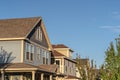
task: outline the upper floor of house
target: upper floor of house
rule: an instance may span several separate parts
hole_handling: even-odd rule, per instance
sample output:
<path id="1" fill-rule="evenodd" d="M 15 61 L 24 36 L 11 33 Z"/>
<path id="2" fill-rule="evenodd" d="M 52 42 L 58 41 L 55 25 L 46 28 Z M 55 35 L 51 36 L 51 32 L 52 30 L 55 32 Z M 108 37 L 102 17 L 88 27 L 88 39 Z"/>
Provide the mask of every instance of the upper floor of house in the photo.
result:
<path id="1" fill-rule="evenodd" d="M 52 45 L 51 47 L 50 41 L 48 37 L 48 35 L 45 28 L 43 21 L 41 17 L 33 17 L 29 18 L 22 18 L 10 19 L 6 19 L 0 20 L 0 47 L 1 47 L 7 51 L 8 53 L 10 52 L 12 53 L 11 57 L 12 56 L 16 57 L 11 61 L 14 63 L 26 63 L 34 65 L 46 64 L 50 64 L 51 60 L 51 52 L 50 52 L 52 49 Z"/>
<path id="2" fill-rule="evenodd" d="M 71 58 L 72 60 L 72 55 L 74 51 L 70 48 L 67 46 L 63 44 L 53 44 L 52 46 L 54 50 L 58 51 L 59 52 L 68 58 Z"/>
<path id="3" fill-rule="evenodd" d="M 60 44 L 59 47 L 59 49 L 57 49 L 56 50 L 56 46 L 58 48 L 58 44 L 57 46 L 53 45 L 53 53 L 52 51 L 53 57 L 51 58 L 54 58 L 54 64 L 57 64 L 59 66 L 58 71 L 59 74 L 62 74 L 75 76 L 76 74 L 76 69 L 75 71 L 76 67 L 76 63 L 71 57 L 73 56 L 70 57 L 71 52 L 74 52 L 72 50 L 67 47 L 66 48 L 64 44 L 64 49 L 60 49 L 61 48 L 63 48 L 63 44 Z"/>

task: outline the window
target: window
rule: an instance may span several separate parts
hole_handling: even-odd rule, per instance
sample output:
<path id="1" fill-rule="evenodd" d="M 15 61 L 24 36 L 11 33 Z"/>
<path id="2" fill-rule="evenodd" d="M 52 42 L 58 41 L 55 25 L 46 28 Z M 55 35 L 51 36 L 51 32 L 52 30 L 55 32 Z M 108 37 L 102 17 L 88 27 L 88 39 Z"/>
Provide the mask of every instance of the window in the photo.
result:
<path id="1" fill-rule="evenodd" d="M 26 52 L 26 59 L 29 60 L 29 52 Z"/>
<path id="2" fill-rule="evenodd" d="M 36 38 L 37 40 L 42 41 L 42 31 L 40 27 L 38 27 L 36 31 Z"/>
<path id="3" fill-rule="evenodd" d="M 45 49 L 42 49 L 43 59 L 43 64 L 46 64 L 46 54 L 44 50 Z"/>
<path id="4" fill-rule="evenodd" d="M 49 56 L 49 52 L 46 51 L 46 64 L 48 64 Z"/>
<path id="5" fill-rule="evenodd" d="M 43 64 L 45 64 L 45 57 L 43 57 Z"/>
<path id="6" fill-rule="evenodd" d="M 59 65 L 60 65 L 60 61 L 58 60 L 56 60 L 56 64 Z"/>
<path id="7" fill-rule="evenodd" d="M 32 44 L 31 46 L 30 50 L 31 48 L 30 56 L 30 60 L 34 60 L 33 59 L 34 47 Z"/>
<path id="8" fill-rule="evenodd" d="M 33 53 L 31 53 L 30 58 L 30 60 L 33 60 Z"/>
<path id="9" fill-rule="evenodd" d="M 30 55 L 29 50 L 29 45 L 30 44 L 26 43 L 26 48 L 25 46 L 26 50 L 25 48 L 26 52 L 26 59 L 29 60 L 29 53 Z"/>
<path id="10" fill-rule="evenodd" d="M 28 43 L 26 43 L 25 52 L 26 50 L 25 54 L 26 52 L 26 59 L 29 60 L 33 61 L 34 48 L 34 46 Z"/>
<path id="11" fill-rule="evenodd" d="M 67 66 L 65 68 L 67 73 Z"/>
<path id="12" fill-rule="evenodd" d="M 37 56 L 38 60 L 40 60 L 42 52 L 41 48 L 38 47 L 37 50 Z"/>

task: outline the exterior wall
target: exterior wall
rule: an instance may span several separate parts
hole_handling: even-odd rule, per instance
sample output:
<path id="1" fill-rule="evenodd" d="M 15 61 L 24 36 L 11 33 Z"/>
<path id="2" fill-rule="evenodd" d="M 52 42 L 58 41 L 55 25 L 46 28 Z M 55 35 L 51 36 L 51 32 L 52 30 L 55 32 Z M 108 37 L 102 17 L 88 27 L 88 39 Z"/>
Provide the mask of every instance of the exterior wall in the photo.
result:
<path id="1" fill-rule="evenodd" d="M 59 52 L 67 57 L 72 58 L 72 51 L 71 51 L 67 48 L 57 48 L 53 49 Z"/>
<path id="2" fill-rule="evenodd" d="M 0 47 L 1 47 L 6 51 L 9 53 L 12 52 L 12 56 L 15 57 L 13 61 L 11 62 L 22 62 L 22 58 L 23 60 L 22 55 L 22 40 L 20 41 L 0 41 Z"/>
<path id="3" fill-rule="evenodd" d="M 60 73 L 68 75 L 76 76 L 76 70 L 75 63 L 71 61 L 67 60 L 64 58 L 55 58 L 55 62 L 57 60 L 61 61 L 60 62 L 58 73 Z"/>
<path id="4" fill-rule="evenodd" d="M 26 47 L 25 49 L 26 45 L 27 42 L 24 42 L 24 56 L 23 54 L 24 58 L 24 63 L 28 63 L 29 64 L 39 66 L 37 65 L 46 64 L 50 64 L 51 60 L 51 54 L 48 49 L 44 47 L 37 44 L 32 43 L 28 43 L 33 46 L 34 46 L 33 60 L 31 61 L 32 60 L 27 60 L 26 57 Z M 44 64 L 43 62 L 43 57 L 48 58 L 48 63 L 46 63 L 46 59 Z M 41 50 L 43 51 L 38 51 Z M 38 56 L 38 54 L 39 54 L 39 55 Z"/>
<path id="5" fill-rule="evenodd" d="M 65 63 L 64 66 L 65 64 L 64 69 L 64 73 L 68 75 L 71 75 L 76 76 L 76 70 L 75 72 L 76 66 L 75 68 L 75 63 L 65 59 L 65 61 L 64 59 Z"/>
<path id="6" fill-rule="evenodd" d="M 40 25 L 40 21 L 35 28 L 34 27 L 33 32 L 32 30 L 28 37 L 30 40 L 38 44 L 47 48 L 48 48 L 47 40 L 46 39 L 43 31 Z M 36 37 L 37 29 L 39 26 L 42 33 L 42 40 L 37 40 Z"/>
<path id="7" fill-rule="evenodd" d="M 56 50 L 62 54 L 66 56 L 69 56 L 67 54 L 67 50 L 65 49 L 54 49 Z"/>
<path id="8" fill-rule="evenodd" d="M 50 64 L 51 60 L 51 54 L 48 49 L 49 49 L 49 45 L 48 44 L 44 33 L 45 33 L 41 27 L 42 25 L 41 24 L 41 20 L 36 26 L 27 37 L 29 40 L 29 41 L 25 41 L 24 43 L 24 47 L 26 47 L 25 43 L 26 45 L 26 42 L 27 42 L 33 46 L 34 46 L 33 60 L 31 61 L 32 60 L 27 60 L 26 57 L 26 48 L 24 51 L 24 63 L 26 63 L 34 65 L 46 64 Z M 42 62 L 44 62 L 43 57 L 46 57 L 44 58 L 48 57 L 48 62 L 45 58 L 45 63 Z M 39 40 L 38 35 L 41 35 Z M 38 34 L 38 31 L 40 31 L 40 34 Z M 39 51 L 39 49 L 41 50 L 43 51 Z"/>

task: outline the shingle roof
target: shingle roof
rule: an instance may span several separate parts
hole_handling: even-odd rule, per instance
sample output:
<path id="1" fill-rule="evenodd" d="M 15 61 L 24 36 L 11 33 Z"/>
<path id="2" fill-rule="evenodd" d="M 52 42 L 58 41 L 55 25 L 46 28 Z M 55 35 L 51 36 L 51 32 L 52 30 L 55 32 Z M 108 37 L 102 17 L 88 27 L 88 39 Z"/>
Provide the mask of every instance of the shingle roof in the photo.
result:
<path id="1" fill-rule="evenodd" d="M 53 56 L 66 56 L 64 55 L 59 52 L 55 50 L 53 52 Z"/>
<path id="2" fill-rule="evenodd" d="M 63 44 L 52 44 L 52 47 L 55 48 L 67 48 L 73 52 L 74 51 L 67 46 Z"/>
<path id="3" fill-rule="evenodd" d="M 42 17 L 32 17 L 30 18 L 23 18 L 9 19 L 4 19 L 0 20 L 0 38 L 21 38 L 22 36 L 22 38 L 27 36 L 28 33 L 32 30 L 35 25 L 41 18 Z"/>
<path id="4" fill-rule="evenodd" d="M 58 66 L 56 65 L 48 65 L 44 64 L 39 66 L 29 65 L 31 64 L 19 63 L 9 63 L 7 64 L 0 64 L 0 68 L 8 69 L 12 69 L 10 70 L 17 68 L 17 69 L 21 69 L 25 70 L 23 69 L 28 68 L 30 70 L 34 68 L 34 69 L 47 72 L 54 73 L 55 73 L 56 70 Z"/>
<path id="5" fill-rule="evenodd" d="M 55 73 L 55 72 L 58 67 L 58 65 L 53 64 L 49 65 L 43 64 L 39 66 L 40 68 L 48 71 L 51 72 Z"/>
<path id="6" fill-rule="evenodd" d="M 7 69 L 8 68 L 14 68 L 12 69 L 17 68 L 38 68 L 38 67 L 33 65 L 21 63 L 7 63 L 5 64 L 6 63 L 2 64 L 1 65 L 0 67 L 3 68 Z"/>
<path id="7" fill-rule="evenodd" d="M 53 44 L 52 47 L 55 48 L 70 48 L 66 46 L 63 44 L 55 44 L 57 45 Z"/>

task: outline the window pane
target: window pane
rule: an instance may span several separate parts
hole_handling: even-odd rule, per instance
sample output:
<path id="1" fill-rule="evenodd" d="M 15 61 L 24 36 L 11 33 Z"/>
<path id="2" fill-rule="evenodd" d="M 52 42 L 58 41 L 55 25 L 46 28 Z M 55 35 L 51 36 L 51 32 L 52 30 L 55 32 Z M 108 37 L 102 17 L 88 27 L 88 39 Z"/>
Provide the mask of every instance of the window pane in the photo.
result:
<path id="1" fill-rule="evenodd" d="M 58 60 L 56 60 L 56 64 L 59 65 L 60 65 L 60 61 Z"/>
<path id="2" fill-rule="evenodd" d="M 30 57 L 32 58 L 29 59 L 33 60 L 33 55 L 32 52 Z"/>
<path id="3" fill-rule="evenodd" d="M 26 59 L 30 60 L 29 59 L 29 52 L 26 52 Z"/>
<path id="4" fill-rule="evenodd" d="M 43 57 L 43 64 L 45 64 L 45 57 Z"/>

